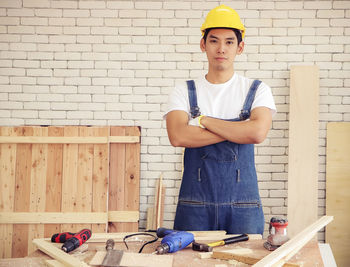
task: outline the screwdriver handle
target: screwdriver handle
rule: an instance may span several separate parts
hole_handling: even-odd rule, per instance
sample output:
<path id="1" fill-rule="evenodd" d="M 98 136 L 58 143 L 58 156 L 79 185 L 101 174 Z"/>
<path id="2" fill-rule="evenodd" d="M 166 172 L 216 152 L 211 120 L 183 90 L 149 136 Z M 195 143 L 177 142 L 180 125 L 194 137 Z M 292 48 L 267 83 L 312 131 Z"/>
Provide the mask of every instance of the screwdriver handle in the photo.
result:
<path id="1" fill-rule="evenodd" d="M 115 243 L 113 239 L 108 239 L 106 242 L 106 249 L 107 251 L 112 250 L 113 250 L 114 246 Z"/>

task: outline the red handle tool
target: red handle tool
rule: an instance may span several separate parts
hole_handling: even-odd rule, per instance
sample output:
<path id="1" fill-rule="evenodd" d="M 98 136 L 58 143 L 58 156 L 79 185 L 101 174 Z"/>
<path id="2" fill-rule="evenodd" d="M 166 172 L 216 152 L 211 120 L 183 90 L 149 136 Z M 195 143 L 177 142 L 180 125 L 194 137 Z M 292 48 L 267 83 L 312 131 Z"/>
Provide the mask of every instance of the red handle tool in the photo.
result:
<path id="1" fill-rule="evenodd" d="M 74 236 L 65 241 L 62 247 L 62 250 L 68 253 L 68 252 L 72 251 L 77 248 L 88 240 L 91 236 L 91 230 L 89 229 L 84 229 L 79 232 L 75 234 L 74 235 Z"/>
<path id="2" fill-rule="evenodd" d="M 57 233 L 53 235 L 52 234 L 51 241 L 52 242 L 59 243 L 63 243 L 67 241 L 67 240 L 71 238 L 76 234 L 74 233 L 68 232 L 65 232 L 61 233 Z"/>

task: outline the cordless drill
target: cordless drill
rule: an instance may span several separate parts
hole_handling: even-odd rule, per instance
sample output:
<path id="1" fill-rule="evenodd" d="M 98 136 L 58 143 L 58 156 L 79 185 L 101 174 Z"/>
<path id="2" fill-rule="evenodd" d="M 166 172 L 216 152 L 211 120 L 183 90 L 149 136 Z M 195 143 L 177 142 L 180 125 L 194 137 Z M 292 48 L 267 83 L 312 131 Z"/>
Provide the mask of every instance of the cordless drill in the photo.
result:
<path id="1" fill-rule="evenodd" d="M 64 243 L 62 246 L 62 250 L 68 253 L 68 252 L 72 251 L 81 245 L 88 240 L 91 236 L 91 230 L 89 229 L 84 229 L 77 233 L 75 233 L 67 232 L 54 234 L 51 238 L 51 242 L 60 243 Z"/>
<path id="2" fill-rule="evenodd" d="M 182 249 L 186 247 L 194 241 L 194 235 L 191 233 L 183 231 L 179 231 L 163 228 L 158 228 L 156 232 L 159 238 L 163 238 L 160 245 L 156 248 L 156 253 L 159 254 L 172 253 Z"/>

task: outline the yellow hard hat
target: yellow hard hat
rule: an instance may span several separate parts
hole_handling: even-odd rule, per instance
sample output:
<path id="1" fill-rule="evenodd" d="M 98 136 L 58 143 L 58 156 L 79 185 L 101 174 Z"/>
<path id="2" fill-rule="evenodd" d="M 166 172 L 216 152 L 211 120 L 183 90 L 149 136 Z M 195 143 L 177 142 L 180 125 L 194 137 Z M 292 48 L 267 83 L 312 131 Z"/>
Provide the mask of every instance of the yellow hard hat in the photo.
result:
<path id="1" fill-rule="evenodd" d="M 233 9 L 225 5 L 220 5 L 209 12 L 201 28 L 202 34 L 203 36 L 205 31 L 205 30 L 211 28 L 232 28 L 240 30 L 242 34 L 242 39 L 244 38 L 245 32 L 245 28 L 239 17 L 238 13 Z"/>

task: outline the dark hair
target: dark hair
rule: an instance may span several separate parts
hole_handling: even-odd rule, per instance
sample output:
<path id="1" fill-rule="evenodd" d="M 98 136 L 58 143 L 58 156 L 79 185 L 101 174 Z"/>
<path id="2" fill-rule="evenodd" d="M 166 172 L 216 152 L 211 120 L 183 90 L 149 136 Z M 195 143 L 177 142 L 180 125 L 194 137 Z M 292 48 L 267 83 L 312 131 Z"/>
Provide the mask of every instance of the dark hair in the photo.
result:
<path id="1" fill-rule="evenodd" d="M 210 28 L 206 29 L 202 38 L 203 38 L 206 43 L 206 41 L 207 37 L 210 31 L 210 30 L 215 29 L 229 29 L 233 30 L 236 36 L 238 44 L 242 41 L 242 35 L 240 31 L 240 30 L 233 28 L 217 27 L 219 28 Z"/>

